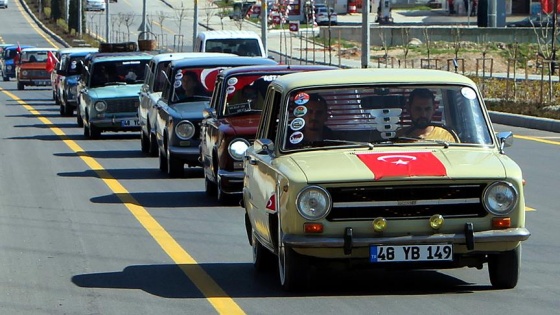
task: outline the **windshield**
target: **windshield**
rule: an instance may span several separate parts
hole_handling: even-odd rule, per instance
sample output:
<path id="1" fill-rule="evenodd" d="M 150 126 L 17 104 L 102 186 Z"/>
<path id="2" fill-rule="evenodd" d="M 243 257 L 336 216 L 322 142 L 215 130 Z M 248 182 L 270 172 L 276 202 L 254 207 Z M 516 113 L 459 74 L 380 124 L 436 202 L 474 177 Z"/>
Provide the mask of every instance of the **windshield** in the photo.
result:
<path id="1" fill-rule="evenodd" d="M 224 69 L 220 67 L 218 68 L 191 68 L 175 69 L 170 78 L 172 80 L 171 103 L 177 103 L 197 101 L 209 100 L 214 88 L 215 81 L 218 73 Z"/>
<path id="2" fill-rule="evenodd" d="M 25 49 L 22 53 L 21 61 L 22 63 L 37 62 L 46 62 L 47 58 L 47 51 L 25 51 Z"/>
<path id="3" fill-rule="evenodd" d="M 91 87 L 97 87 L 109 85 L 128 84 L 135 84 L 142 83 L 144 79 L 146 65 L 150 60 L 122 60 L 120 61 L 109 61 L 97 62 L 93 64 L 92 72 Z"/>
<path id="4" fill-rule="evenodd" d="M 214 39 L 206 41 L 205 48 L 206 52 L 214 52 L 233 53 L 242 56 L 263 56 L 257 39 L 247 38 L 241 38 L 239 39 Z"/>
<path id="5" fill-rule="evenodd" d="M 268 85 L 279 75 L 273 74 L 275 75 L 240 75 L 228 78 L 224 86 L 227 95 L 225 107 L 216 109 L 224 116 L 229 116 L 247 112 L 262 111 L 265 95 Z"/>
<path id="6" fill-rule="evenodd" d="M 461 86 L 408 86 L 350 87 L 293 91 L 290 96 L 285 118 L 283 144 L 284 150 L 296 150 L 332 146 L 410 145 L 427 144 L 448 146 L 461 144 L 492 145 L 491 131 L 482 110 L 476 91 L 469 87 Z"/>
<path id="7" fill-rule="evenodd" d="M 73 57 L 69 58 L 66 62 L 68 62 L 67 71 L 67 75 L 69 76 L 73 75 L 77 75 L 79 74 L 78 67 L 78 63 L 83 60 L 85 59 L 85 55 L 84 57 Z"/>

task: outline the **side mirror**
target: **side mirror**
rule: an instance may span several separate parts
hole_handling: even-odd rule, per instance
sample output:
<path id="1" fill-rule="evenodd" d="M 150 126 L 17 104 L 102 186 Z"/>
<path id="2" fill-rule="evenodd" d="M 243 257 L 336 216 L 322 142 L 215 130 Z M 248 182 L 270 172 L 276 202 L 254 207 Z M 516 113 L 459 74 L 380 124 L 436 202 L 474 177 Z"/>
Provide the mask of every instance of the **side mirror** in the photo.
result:
<path id="1" fill-rule="evenodd" d="M 266 154 L 271 155 L 274 151 L 274 144 L 272 140 L 268 139 L 256 139 L 254 143 L 254 149 L 257 154 Z"/>
<path id="2" fill-rule="evenodd" d="M 499 143 L 499 145 L 500 153 L 504 154 L 504 148 L 512 146 L 513 142 L 513 132 L 509 131 L 505 132 L 499 132 L 497 135 Z"/>
<path id="3" fill-rule="evenodd" d="M 212 118 L 216 117 L 216 113 L 215 109 L 207 107 L 203 111 L 203 115 L 204 119 Z"/>

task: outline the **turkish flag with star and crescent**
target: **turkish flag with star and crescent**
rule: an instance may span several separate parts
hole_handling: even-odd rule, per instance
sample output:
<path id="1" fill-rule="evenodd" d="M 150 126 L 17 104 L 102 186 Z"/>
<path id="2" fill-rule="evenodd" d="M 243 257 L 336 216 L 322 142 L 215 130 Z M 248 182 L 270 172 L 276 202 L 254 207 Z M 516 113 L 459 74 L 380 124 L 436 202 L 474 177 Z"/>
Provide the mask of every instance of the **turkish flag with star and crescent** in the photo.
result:
<path id="1" fill-rule="evenodd" d="M 403 177 L 426 176 L 447 176 L 446 168 L 439 159 L 430 152 L 391 152 L 389 153 L 370 153 L 356 154 L 359 159 L 371 170 L 374 175 L 375 181 L 387 177 Z"/>
<path id="2" fill-rule="evenodd" d="M 46 71 L 50 73 L 51 72 L 55 69 L 55 67 L 58 62 L 58 60 L 54 54 L 50 51 L 48 51 L 47 54 L 46 67 Z"/>

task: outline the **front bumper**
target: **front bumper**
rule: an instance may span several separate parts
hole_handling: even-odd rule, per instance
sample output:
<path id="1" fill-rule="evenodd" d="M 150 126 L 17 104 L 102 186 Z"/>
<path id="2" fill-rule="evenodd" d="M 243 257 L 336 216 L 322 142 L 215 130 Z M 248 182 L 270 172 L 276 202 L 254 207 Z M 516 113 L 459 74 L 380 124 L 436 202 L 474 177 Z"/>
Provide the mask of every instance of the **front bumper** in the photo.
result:
<path id="1" fill-rule="evenodd" d="M 199 159 L 200 153 L 198 146 L 198 142 L 195 146 L 184 147 L 174 146 L 169 146 L 169 153 L 171 158 L 183 161 L 190 166 L 201 166 Z"/>
<path id="2" fill-rule="evenodd" d="M 444 243 L 458 245 L 465 245 L 483 243 L 518 242 L 527 240 L 531 233 L 525 228 L 510 228 L 501 230 L 490 230 L 468 233 L 420 235 L 410 235 L 394 237 L 353 237 L 347 233 L 338 237 L 321 237 L 318 235 L 285 235 L 283 239 L 286 246 L 296 248 L 350 248 L 367 247 L 372 244 L 393 245 L 411 245 L 434 244 Z"/>
<path id="3" fill-rule="evenodd" d="M 244 171 L 234 171 L 218 170 L 218 182 L 222 191 L 228 194 L 242 194 L 243 185 Z"/>
<path id="4" fill-rule="evenodd" d="M 103 130 L 124 131 L 139 131 L 140 127 L 138 119 L 136 115 L 131 115 L 129 116 L 118 116 L 99 118 L 90 119 L 89 124 Z"/>
<path id="5" fill-rule="evenodd" d="M 50 79 L 20 79 L 19 78 L 18 83 L 23 84 L 27 86 L 50 86 L 51 84 L 51 83 Z"/>

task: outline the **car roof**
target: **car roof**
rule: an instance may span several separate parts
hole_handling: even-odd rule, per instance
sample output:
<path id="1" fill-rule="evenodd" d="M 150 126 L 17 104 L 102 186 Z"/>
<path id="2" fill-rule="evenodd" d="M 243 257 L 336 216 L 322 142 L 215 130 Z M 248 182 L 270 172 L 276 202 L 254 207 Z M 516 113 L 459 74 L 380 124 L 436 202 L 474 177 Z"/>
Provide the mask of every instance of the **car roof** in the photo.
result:
<path id="1" fill-rule="evenodd" d="M 4 48 L 7 50 L 17 49 L 18 47 L 17 43 L 16 45 L 14 45 L 6 47 Z M 26 45 L 20 45 L 19 47 L 22 49 L 29 48 L 33 48 L 36 46 Z"/>
<path id="2" fill-rule="evenodd" d="M 117 53 L 113 52 L 110 53 L 95 53 L 91 54 L 91 61 L 92 63 L 96 62 L 115 61 L 135 59 L 149 60 L 154 56 L 144 52 L 119 52 Z"/>
<path id="3" fill-rule="evenodd" d="M 273 60 L 268 58 L 236 56 L 230 56 L 223 58 L 199 58 L 187 59 L 175 60 L 171 62 L 171 66 L 180 68 L 185 67 L 210 66 L 233 66 L 256 65 L 269 65 L 278 64 Z"/>
<path id="4" fill-rule="evenodd" d="M 218 30 L 216 31 L 204 31 L 199 33 L 198 36 L 207 40 L 212 39 L 217 39 L 238 38 L 261 38 L 257 33 L 253 31 L 233 30 Z"/>
<path id="5" fill-rule="evenodd" d="M 22 46 L 22 51 L 29 52 L 38 52 L 51 51 L 55 51 L 58 49 L 54 48 L 39 48 L 35 47 L 29 48 L 23 48 Z"/>
<path id="6" fill-rule="evenodd" d="M 92 47 L 72 47 L 68 48 L 62 48 L 58 50 L 59 55 L 60 54 L 64 54 L 78 52 L 90 52 L 90 53 L 99 51 L 98 50 L 98 48 Z"/>
<path id="7" fill-rule="evenodd" d="M 313 88 L 327 86 L 335 86 L 373 84 L 458 84 L 472 86 L 476 86 L 474 82 L 465 76 L 448 71 L 424 69 L 373 69 L 352 69 L 330 70 L 328 74 L 323 73 L 323 71 L 303 72 L 294 73 L 280 77 L 275 80 L 276 84 L 288 90 L 299 88 Z"/>
<path id="8" fill-rule="evenodd" d="M 234 54 L 219 53 L 201 52 L 180 52 L 178 53 L 164 53 L 158 54 L 152 57 L 152 60 L 157 63 L 182 59 L 193 58 L 220 57 L 237 56 Z"/>
<path id="9" fill-rule="evenodd" d="M 311 71 L 330 70 L 341 69 L 335 66 L 313 65 L 251 65 L 249 66 L 243 66 L 227 69 L 220 73 L 219 75 L 224 77 L 231 76 L 254 73 L 286 72 Z"/>

